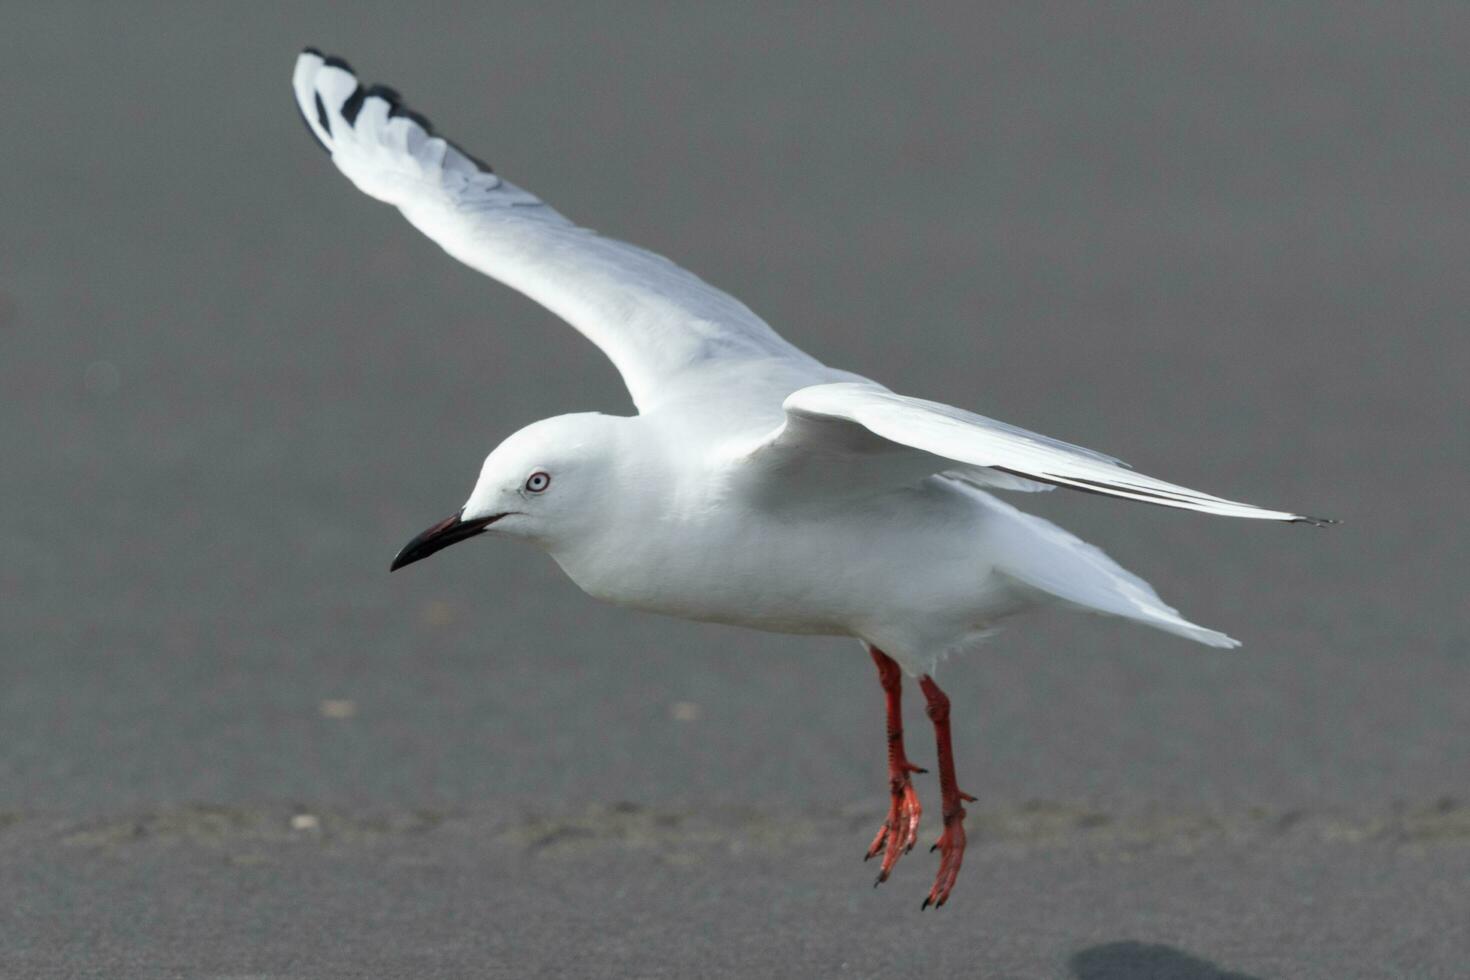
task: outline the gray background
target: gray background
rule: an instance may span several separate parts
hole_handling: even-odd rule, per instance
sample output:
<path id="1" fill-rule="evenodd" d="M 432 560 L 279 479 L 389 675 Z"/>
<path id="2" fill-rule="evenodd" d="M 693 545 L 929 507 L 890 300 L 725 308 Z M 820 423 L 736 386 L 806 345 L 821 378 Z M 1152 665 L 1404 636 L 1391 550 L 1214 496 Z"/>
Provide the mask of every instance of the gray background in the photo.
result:
<path id="1" fill-rule="evenodd" d="M 1470 837 L 1465 396 L 1470 303 L 1464 7 L 1413 5 L 1028 5 L 784 10 L 749 6 L 10 4 L 0 13 L 0 494 L 0 976 L 913 975 L 1214 978 L 1461 975 L 1470 952 Z M 1334 531 L 1228 522 L 1063 493 L 1010 498 L 1101 545 L 1195 619 L 1246 641 L 1228 655 L 1127 625 L 1076 616 L 1024 622 L 940 677 L 954 700 L 961 784 L 974 792 L 972 851 L 950 907 L 919 915 L 935 860 L 917 849 L 878 892 L 859 859 L 885 803 L 879 690 L 854 642 L 780 637 L 645 617 L 588 601 L 539 552 L 478 541 L 390 578 L 386 562 L 407 538 L 463 501 L 486 451 L 523 423 L 573 409 L 630 410 L 617 376 L 596 350 L 537 306 L 459 266 L 336 173 L 301 129 L 287 84 L 295 51 L 308 42 L 348 57 L 365 77 L 397 86 L 445 132 L 579 221 L 667 254 L 732 292 L 815 355 L 889 384 L 1115 453 L 1151 473 L 1247 500 L 1344 518 Z M 914 756 L 933 757 L 914 701 Z"/>

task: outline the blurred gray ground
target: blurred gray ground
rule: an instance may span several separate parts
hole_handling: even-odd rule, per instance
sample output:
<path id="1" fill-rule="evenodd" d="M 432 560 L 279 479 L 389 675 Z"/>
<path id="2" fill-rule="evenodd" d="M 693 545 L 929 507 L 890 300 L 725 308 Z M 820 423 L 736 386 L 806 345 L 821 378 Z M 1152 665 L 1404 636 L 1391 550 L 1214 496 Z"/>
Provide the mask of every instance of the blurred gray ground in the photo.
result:
<path id="1" fill-rule="evenodd" d="M 13 0 L 0 13 L 0 496 L 0 976 L 926 975 L 1103 978 L 1454 977 L 1470 958 L 1470 786 L 1469 443 L 1464 430 L 1470 282 L 1467 9 L 1457 5 L 974 5 L 784 10 L 734 5 L 44 5 Z M 296 120 L 287 82 L 295 50 L 308 42 L 347 56 L 365 75 L 397 86 L 444 131 L 581 222 L 664 252 L 737 295 L 813 354 L 892 385 L 1115 453 L 1151 473 L 1232 496 L 1346 519 L 1333 531 L 1233 523 L 1061 493 L 1011 498 L 1098 543 L 1196 619 L 1246 641 L 1230 655 L 1105 620 L 1060 617 L 1018 624 L 982 655 L 946 667 L 963 785 L 976 792 L 974 849 L 950 907 L 919 915 L 934 860 L 917 850 L 876 893 L 859 858 L 884 802 L 880 697 L 867 659 L 853 642 L 771 636 L 645 617 L 587 601 L 537 552 L 471 544 L 389 578 L 386 561 L 406 538 L 463 502 L 484 452 L 523 423 L 571 409 L 629 410 L 617 376 L 594 348 L 538 307 L 456 264 L 333 171 Z"/>

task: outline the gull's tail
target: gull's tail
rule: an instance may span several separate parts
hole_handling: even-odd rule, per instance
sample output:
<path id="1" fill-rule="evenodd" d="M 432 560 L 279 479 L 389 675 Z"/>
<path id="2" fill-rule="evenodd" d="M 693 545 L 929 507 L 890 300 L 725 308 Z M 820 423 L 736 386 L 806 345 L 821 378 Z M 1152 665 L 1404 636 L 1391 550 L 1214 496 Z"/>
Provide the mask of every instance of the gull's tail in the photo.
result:
<path id="1" fill-rule="evenodd" d="M 1019 511 L 991 495 L 968 486 L 967 490 L 982 500 L 994 519 L 986 521 L 987 550 L 995 556 L 996 568 L 1024 588 L 1086 611 L 1126 618 L 1212 647 L 1233 648 L 1241 644 L 1226 634 L 1191 623 L 1163 601 L 1148 583 L 1120 566 L 1105 553 L 1045 519 Z"/>

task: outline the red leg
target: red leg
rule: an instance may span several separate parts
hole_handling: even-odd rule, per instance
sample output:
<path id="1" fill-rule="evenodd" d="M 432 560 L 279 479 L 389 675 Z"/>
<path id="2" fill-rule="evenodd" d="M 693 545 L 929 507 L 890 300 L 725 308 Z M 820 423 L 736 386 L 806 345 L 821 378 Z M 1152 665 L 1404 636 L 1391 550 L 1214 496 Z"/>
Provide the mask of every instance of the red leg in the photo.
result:
<path id="1" fill-rule="evenodd" d="M 926 711 L 935 729 L 944 830 L 931 850 L 938 849 L 941 853 L 941 864 L 933 887 L 920 908 L 939 907 L 945 904 L 956 881 L 962 862 L 966 843 L 963 822 L 966 812 L 962 805 L 964 801 L 975 802 L 974 797 L 959 790 L 956 780 L 949 723 L 950 701 L 930 676 L 924 674 L 919 681 L 926 700 Z"/>
<path id="2" fill-rule="evenodd" d="M 869 646 L 870 653 L 877 667 L 886 702 L 888 761 L 891 801 L 888 815 L 867 852 L 865 861 L 883 851 L 884 857 L 874 887 L 886 880 L 898 859 L 915 846 L 922 809 L 910 778 L 910 773 L 926 771 L 907 761 L 903 740 L 901 697 L 901 670 L 897 663 L 877 648 Z"/>

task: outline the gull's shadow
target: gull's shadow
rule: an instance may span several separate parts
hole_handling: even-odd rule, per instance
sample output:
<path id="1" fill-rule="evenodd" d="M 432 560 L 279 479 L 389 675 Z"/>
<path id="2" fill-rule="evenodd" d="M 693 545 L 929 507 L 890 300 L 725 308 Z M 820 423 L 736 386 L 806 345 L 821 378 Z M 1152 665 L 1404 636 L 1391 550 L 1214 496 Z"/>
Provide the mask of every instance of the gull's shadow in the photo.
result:
<path id="1" fill-rule="evenodd" d="M 1079 980 L 1259 980 L 1259 978 L 1225 969 L 1215 964 L 1166 945 L 1121 941 L 1090 947 L 1074 955 L 1069 962 L 1072 973 Z"/>

